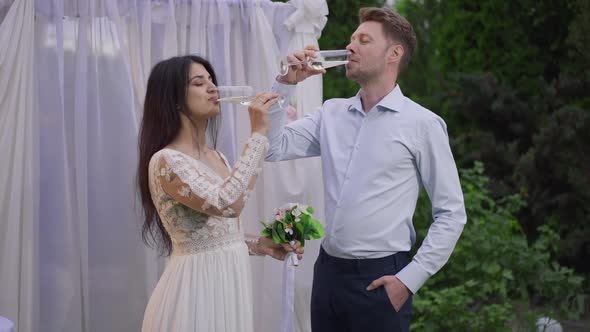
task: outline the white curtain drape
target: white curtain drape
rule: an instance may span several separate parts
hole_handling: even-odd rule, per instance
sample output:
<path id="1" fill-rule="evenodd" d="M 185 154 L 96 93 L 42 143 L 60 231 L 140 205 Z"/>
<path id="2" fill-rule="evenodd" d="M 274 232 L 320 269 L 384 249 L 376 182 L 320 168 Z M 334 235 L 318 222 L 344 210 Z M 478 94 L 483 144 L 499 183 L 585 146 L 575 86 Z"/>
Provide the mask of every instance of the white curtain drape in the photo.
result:
<path id="1" fill-rule="evenodd" d="M 9 317 L 23 331 L 38 330 L 38 309 L 39 289 L 36 283 L 39 258 L 37 254 L 39 226 L 37 220 L 39 198 L 38 187 L 38 165 L 36 120 L 38 120 L 33 105 L 33 80 L 34 0 L 17 0 L 13 3 L 0 2 L 0 18 L 4 18 L 0 24 L 0 316 Z"/>
<path id="2" fill-rule="evenodd" d="M 259 216 L 266 217 L 266 220 L 272 220 L 272 210 L 286 202 L 297 202 L 314 206 L 315 216 L 320 221 L 324 220 L 324 207 L 323 184 L 321 173 L 321 163 L 318 157 L 310 159 L 289 161 L 274 163 L 266 163 L 257 187 L 257 203 L 249 205 L 243 215 L 249 220 L 256 221 Z M 317 41 L 327 20 L 328 9 L 325 1 L 303 0 L 294 0 L 289 3 L 296 8 L 284 21 L 283 25 L 291 34 L 289 39 L 285 41 L 282 57 L 292 51 L 303 49 L 307 45 L 318 45 Z M 279 290 L 282 286 L 282 264 L 267 259 L 255 262 L 255 289 L 256 299 L 260 305 L 255 312 L 257 317 L 264 317 L 264 320 L 256 320 L 255 331 L 279 331 L 268 326 L 279 326 L 281 317 L 277 303 L 281 303 L 281 292 L 268 290 Z M 313 266 L 319 251 L 320 241 L 307 241 L 305 249 L 306 255 L 296 271 L 295 282 L 295 331 L 311 331 L 311 326 L 309 309 L 311 297 Z M 305 113 L 315 111 L 322 103 L 322 76 L 316 76 L 298 84 L 296 94 L 291 102 L 294 108 L 287 121 L 301 118 Z M 255 232 L 260 228 L 258 223 L 247 222 L 247 227 L 250 232 Z M 272 315 L 265 314 L 272 311 Z"/>
<path id="3" fill-rule="evenodd" d="M 141 217 L 135 191 L 137 129 L 146 82 L 151 68 L 157 61 L 178 54 L 197 53 L 211 60 L 221 84 L 248 84 L 259 90 L 268 90 L 275 76 L 279 57 L 308 43 L 315 43 L 324 24 L 327 11 L 324 0 L 310 0 L 276 3 L 266 0 L 13 0 L 0 0 L 0 168 L 0 314 L 14 321 L 19 331 L 139 331 L 146 303 L 165 263 L 154 251 L 145 247 L 140 238 Z M 318 160 L 266 164 L 254 196 L 242 217 L 247 233 L 260 232 L 259 220 L 269 216 L 274 208 L 288 201 L 298 201 L 314 206 L 319 218 L 323 219 L 323 190 Z M 275 332 L 280 325 L 280 263 L 254 257 L 256 331 Z M 244 109 L 222 109 L 223 123 L 219 148 L 233 163 L 249 134 L 249 121 Z M 313 265 L 319 243 L 309 242 L 304 262 L 298 271 L 296 309 L 298 331 L 309 331 L 309 300 Z M 293 102 L 299 116 L 321 105 L 321 77 L 301 85 Z M 269 293 L 269 286 L 277 290 Z"/>

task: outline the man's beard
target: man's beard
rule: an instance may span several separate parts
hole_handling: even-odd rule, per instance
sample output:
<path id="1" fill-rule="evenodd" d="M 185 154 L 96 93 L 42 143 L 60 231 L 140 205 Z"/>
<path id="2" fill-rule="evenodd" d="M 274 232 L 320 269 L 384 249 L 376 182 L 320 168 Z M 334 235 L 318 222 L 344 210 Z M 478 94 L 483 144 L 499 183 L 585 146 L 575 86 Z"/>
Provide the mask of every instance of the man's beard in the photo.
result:
<path id="1" fill-rule="evenodd" d="M 354 81 L 360 85 L 362 85 L 369 82 L 377 76 L 378 76 L 379 70 L 372 70 L 368 72 L 366 71 L 358 70 L 358 67 L 356 73 L 351 73 L 347 68 L 346 74 L 347 78 L 353 81 Z"/>

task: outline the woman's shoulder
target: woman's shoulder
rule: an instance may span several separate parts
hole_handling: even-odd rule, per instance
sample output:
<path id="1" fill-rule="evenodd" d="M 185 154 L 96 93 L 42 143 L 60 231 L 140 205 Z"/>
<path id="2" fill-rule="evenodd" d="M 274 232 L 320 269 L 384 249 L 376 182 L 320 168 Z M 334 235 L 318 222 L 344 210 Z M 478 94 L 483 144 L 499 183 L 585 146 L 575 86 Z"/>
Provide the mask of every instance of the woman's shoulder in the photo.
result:
<path id="1" fill-rule="evenodd" d="M 150 157 L 149 167 L 150 169 L 157 166 L 162 164 L 163 163 L 168 163 L 173 159 L 178 159 L 178 153 L 175 151 L 169 148 L 166 147 L 162 149 L 153 154 L 151 158 Z"/>

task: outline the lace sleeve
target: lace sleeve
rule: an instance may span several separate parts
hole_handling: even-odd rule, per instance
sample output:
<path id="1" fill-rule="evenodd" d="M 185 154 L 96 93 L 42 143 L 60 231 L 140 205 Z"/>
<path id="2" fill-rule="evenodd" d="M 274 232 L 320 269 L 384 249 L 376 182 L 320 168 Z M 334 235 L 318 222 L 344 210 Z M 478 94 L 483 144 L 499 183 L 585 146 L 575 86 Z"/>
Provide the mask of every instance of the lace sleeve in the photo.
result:
<path id="1" fill-rule="evenodd" d="M 174 154 L 165 154 L 158 162 L 158 178 L 163 190 L 174 199 L 195 210 L 203 212 L 209 215 L 228 217 L 238 217 L 257 178 L 262 160 L 268 148 L 268 138 L 255 132 L 247 143 L 243 153 L 232 170 L 231 174 L 226 180 L 215 180 L 216 174 L 196 163 L 190 163 L 186 156 Z"/>

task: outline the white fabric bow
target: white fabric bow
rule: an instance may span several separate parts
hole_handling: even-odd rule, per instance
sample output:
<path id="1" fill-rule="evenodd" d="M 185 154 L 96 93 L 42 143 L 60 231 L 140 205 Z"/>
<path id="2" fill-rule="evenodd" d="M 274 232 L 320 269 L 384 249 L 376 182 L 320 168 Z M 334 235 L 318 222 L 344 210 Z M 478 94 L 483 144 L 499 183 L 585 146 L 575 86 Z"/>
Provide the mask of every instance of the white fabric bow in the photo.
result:
<path id="1" fill-rule="evenodd" d="M 328 7 L 325 0 L 292 0 L 291 3 L 297 9 L 292 15 L 288 17 L 284 24 L 289 30 L 301 33 L 308 33 L 313 34 L 315 38 L 319 38 L 324 27 L 327 21 Z"/>

